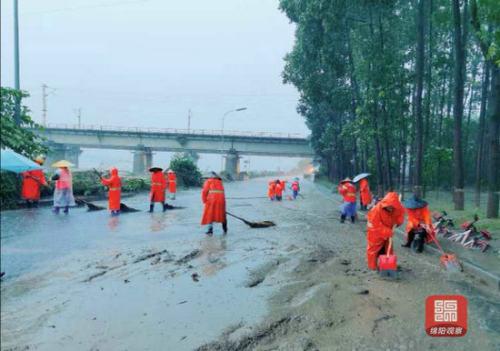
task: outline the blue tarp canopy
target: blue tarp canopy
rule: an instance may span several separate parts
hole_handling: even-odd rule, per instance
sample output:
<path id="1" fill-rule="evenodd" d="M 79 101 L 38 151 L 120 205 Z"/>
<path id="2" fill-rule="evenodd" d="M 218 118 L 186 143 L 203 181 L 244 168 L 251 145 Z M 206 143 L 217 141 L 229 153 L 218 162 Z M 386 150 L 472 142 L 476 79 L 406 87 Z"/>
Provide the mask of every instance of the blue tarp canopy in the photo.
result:
<path id="1" fill-rule="evenodd" d="M 11 171 L 17 173 L 19 173 L 30 170 L 41 169 L 42 167 L 38 164 L 24 156 L 13 151 L 9 149 L 2 149 L 0 157 L 0 169 L 3 171 Z"/>

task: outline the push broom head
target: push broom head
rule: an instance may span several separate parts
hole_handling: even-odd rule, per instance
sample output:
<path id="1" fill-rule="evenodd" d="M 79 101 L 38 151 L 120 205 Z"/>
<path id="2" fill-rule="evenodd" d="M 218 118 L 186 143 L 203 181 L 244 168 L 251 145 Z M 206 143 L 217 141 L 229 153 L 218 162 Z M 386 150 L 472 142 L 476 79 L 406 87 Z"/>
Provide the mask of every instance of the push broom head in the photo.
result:
<path id="1" fill-rule="evenodd" d="M 443 268 L 448 271 L 453 272 L 458 272 L 462 271 L 462 267 L 455 254 L 448 253 L 444 253 L 440 258 L 440 263 Z"/>

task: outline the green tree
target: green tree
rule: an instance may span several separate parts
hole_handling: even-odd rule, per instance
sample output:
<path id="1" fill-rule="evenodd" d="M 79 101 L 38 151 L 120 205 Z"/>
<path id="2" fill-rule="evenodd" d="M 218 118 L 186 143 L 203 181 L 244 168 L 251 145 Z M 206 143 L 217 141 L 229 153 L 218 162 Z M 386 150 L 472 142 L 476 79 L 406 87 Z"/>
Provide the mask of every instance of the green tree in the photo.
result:
<path id="1" fill-rule="evenodd" d="M 179 181 L 181 181 L 184 186 L 201 186 L 201 173 L 195 163 L 188 157 L 182 154 L 175 154 L 171 160 L 169 168 L 173 170 L 176 174 Z"/>
<path id="2" fill-rule="evenodd" d="M 29 115 L 29 110 L 26 106 L 22 105 L 20 118 L 21 124 L 17 125 L 14 117 L 15 105 L 16 99 L 22 99 L 30 96 L 25 92 L 9 88 L 1 87 L 0 90 L 1 99 L 0 114 L 0 127 L 1 135 L 0 146 L 3 148 L 9 148 L 28 157 L 33 157 L 39 154 L 47 152 L 47 148 L 42 144 L 44 140 L 32 131 L 33 128 L 42 128 L 33 121 Z"/>

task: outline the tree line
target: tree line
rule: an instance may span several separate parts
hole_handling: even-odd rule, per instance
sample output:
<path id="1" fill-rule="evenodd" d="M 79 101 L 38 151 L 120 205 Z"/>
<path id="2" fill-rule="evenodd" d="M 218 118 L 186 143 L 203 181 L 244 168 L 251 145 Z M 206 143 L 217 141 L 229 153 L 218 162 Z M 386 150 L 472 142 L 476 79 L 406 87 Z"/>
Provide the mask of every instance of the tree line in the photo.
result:
<path id="1" fill-rule="evenodd" d="M 379 196 L 389 189 L 401 190 L 410 188 L 420 196 L 430 189 L 444 188 L 453 190 L 455 209 L 464 209 L 464 186 L 475 187 L 475 204 L 479 206 L 481 190 L 488 189 L 487 217 L 498 217 L 499 190 L 500 74 L 500 3 L 496 0 L 280 0 L 280 8 L 296 27 L 294 48 L 285 56 L 284 82 L 296 86 L 300 94 L 298 112 L 304 116 L 311 133 L 311 143 L 322 164 L 322 170 L 332 181 L 364 171 L 373 172 Z"/>

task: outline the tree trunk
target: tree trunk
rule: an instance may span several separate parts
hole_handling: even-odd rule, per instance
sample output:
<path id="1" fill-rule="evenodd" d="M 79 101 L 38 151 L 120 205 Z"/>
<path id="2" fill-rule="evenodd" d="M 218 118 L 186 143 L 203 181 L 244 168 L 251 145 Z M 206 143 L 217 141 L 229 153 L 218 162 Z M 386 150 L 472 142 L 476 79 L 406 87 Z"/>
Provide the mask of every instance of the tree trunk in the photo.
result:
<path id="1" fill-rule="evenodd" d="M 415 121 L 415 149 L 416 153 L 415 158 L 415 165 L 413 183 L 413 191 L 416 196 L 421 197 L 422 195 L 423 154 L 423 137 L 424 131 L 422 111 L 422 99 L 423 83 L 425 60 L 424 26 L 425 8 L 425 0 L 420 0 L 418 5 L 417 26 L 417 39 L 416 62 L 416 87 L 415 108 L 416 112 Z"/>
<path id="2" fill-rule="evenodd" d="M 481 188 L 481 172 L 483 159 L 484 139 L 484 131 L 486 111 L 486 107 L 488 95 L 489 88 L 490 72 L 490 64 L 486 61 L 484 65 L 484 72 L 482 86 L 481 99 L 481 103 L 479 119 L 479 124 L 476 142 L 477 146 L 476 158 L 475 177 L 475 204 L 477 208 L 480 208 Z"/>
<path id="3" fill-rule="evenodd" d="M 499 192 L 500 188 L 499 184 L 500 154 L 500 102 L 500 68 L 494 62 L 492 65 L 491 78 L 492 76 L 489 111 L 489 123 L 488 134 L 489 152 L 488 185 L 487 218 L 499 218 Z"/>
<path id="4" fill-rule="evenodd" d="M 452 8 L 454 24 L 454 54 L 455 58 L 454 71 L 454 110 L 453 108 L 454 120 L 453 156 L 454 164 L 454 198 L 455 210 L 464 210 L 464 172 L 463 161 L 462 138 L 463 105 L 464 89 L 464 75 L 465 55 L 464 46 L 462 41 L 463 37 L 459 0 L 452 0 Z"/>

